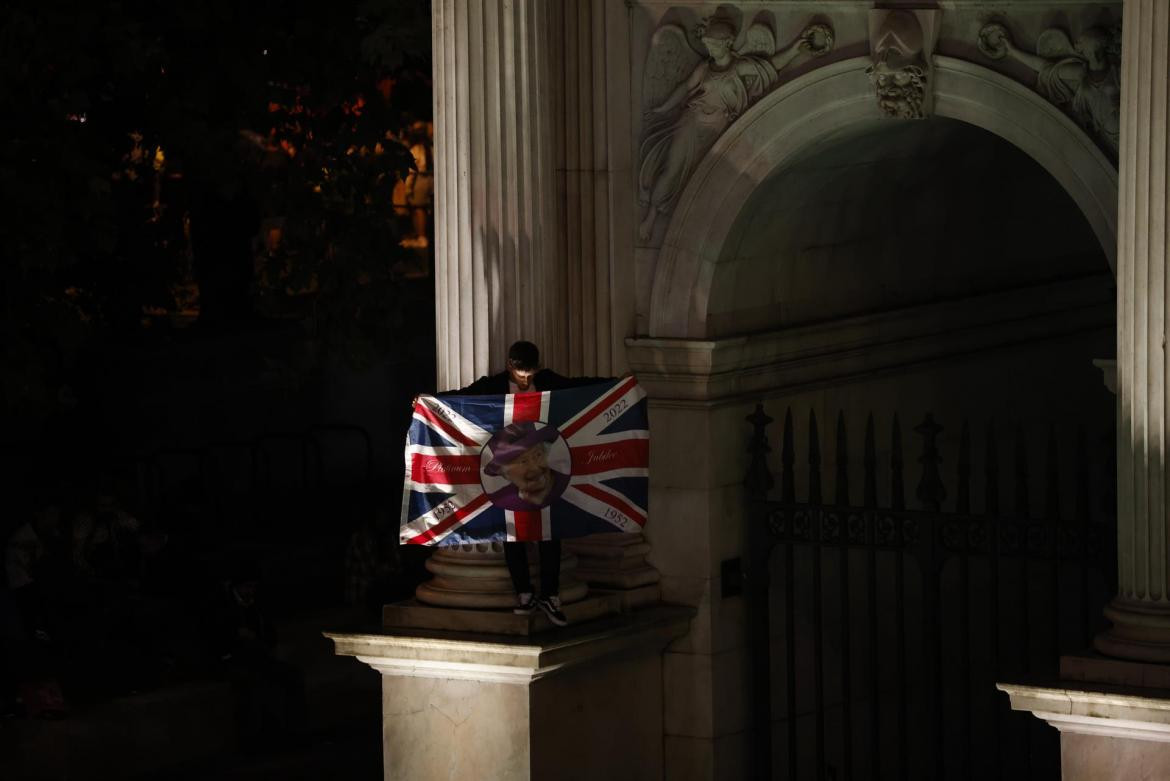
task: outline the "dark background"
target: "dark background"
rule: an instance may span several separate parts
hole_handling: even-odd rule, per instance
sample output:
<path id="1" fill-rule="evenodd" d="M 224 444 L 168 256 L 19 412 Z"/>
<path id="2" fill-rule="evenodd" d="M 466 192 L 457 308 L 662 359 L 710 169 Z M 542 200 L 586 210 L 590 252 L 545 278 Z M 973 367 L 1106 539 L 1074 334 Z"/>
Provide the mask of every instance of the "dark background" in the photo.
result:
<path id="1" fill-rule="evenodd" d="M 349 659 L 335 659 L 320 630 L 375 621 L 382 601 L 410 591 L 421 563 L 400 561 L 395 536 L 401 485 L 400 445 L 413 394 L 434 388 L 430 203 L 420 184 L 430 167 L 430 4 L 400 0 L 306 4 L 213 0 L 198 3 L 106 2 L 75 6 L 17 1 L 0 7 L 0 313 L 3 501 L 0 540 L 7 541 L 0 599 L 0 775 L 9 778 L 380 777 L 378 675 Z M 254 584 L 265 633 L 261 669 L 289 672 L 258 687 L 225 665 L 218 640 L 223 623 L 238 619 L 224 596 L 240 583 Z M 277 702 L 294 689 L 303 700 L 303 719 L 259 718 L 263 730 L 247 730 L 240 709 L 249 698 Z M 17 561 L 31 531 L 37 544 L 30 563 Z"/>

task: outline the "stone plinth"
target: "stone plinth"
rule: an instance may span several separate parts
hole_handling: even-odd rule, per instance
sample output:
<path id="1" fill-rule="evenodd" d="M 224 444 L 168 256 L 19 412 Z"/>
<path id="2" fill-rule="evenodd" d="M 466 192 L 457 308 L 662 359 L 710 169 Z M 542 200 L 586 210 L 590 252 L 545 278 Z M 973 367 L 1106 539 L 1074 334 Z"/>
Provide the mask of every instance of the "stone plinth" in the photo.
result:
<path id="1" fill-rule="evenodd" d="M 1091 653 L 1062 657 L 1060 665 L 1061 680 L 1049 683 L 1001 683 L 996 686 L 1009 695 L 1013 710 L 1029 711 L 1058 729 L 1061 734 L 1062 781 L 1098 781 L 1102 779 L 1170 778 L 1170 666 L 1118 660 Z"/>
<path id="2" fill-rule="evenodd" d="M 501 543 L 478 543 L 438 548 L 425 565 L 434 577 L 418 587 L 415 594 L 418 602 L 439 607 L 511 610 L 516 605 L 516 596 L 507 568 Z M 576 556 L 562 551 L 560 578 L 560 597 L 566 605 L 584 599 L 589 589 L 576 575 L 578 562 Z M 539 584 L 539 556 L 535 545 L 530 545 L 528 553 L 530 576 L 534 585 Z"/>
<path id="3" fill-rule="evenodd" d="M 559 630 L 541 641 L 468 632 L 406 631 L 365 634 L 326 633 L 335 643 L 337 654 L 354 656 L 382 673 L 383 688 L 384 778 L 388 779 L 429 779 L 517 781 L 532 779 L 626 779 L 661 778 L 664 772 L 662 655 L 666 645 L 686 632 L 694 612 L 687 608 L 664 606 Z"/>
<path id="4" fill-rule="evenodd" d="M 651 549 L 642 534 L 604 533 L 564 542 L 565 549 L 575 554 L 578 559 L 576 575 L 590 586 L 593 591 L 618 596 L 623 610 L 637 609 L 658 603 L 661 597 L 659 584 L 660 573 L 644 559 Z"/>

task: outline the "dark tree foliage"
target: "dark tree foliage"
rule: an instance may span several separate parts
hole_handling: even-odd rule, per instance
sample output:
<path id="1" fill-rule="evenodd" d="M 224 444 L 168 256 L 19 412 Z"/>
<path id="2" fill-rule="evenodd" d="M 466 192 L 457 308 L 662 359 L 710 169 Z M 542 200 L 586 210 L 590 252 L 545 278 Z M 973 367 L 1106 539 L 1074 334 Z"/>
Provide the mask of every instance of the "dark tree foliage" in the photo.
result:
<path id="1" fill-rule="evenodd" d="M 377 343 L 392 334 L 400 316 L 392 266 L 400 247 L 389 193 L 412 159 L 394 137 L 408 117 L 429 112 L 429 4 L 412 0 L 339 0 L 329 3 L 220 0 L 166 3 L 146 0 L 81 4 L 10 0 L 0 6 L 0 236 L 4 395 L 9 409 L 53 394 L 54 381 L 88 338 L 142 327 L 144 312 L 175 309 L 178 283 L 193 276 L 200 287 L 201 325 L 224 324 L 253 316 L 257 306 L 307 308 L 326 340 Z M 252 243 L 263 218 L 282 218 L 281 240 L 257 274 Z"/>

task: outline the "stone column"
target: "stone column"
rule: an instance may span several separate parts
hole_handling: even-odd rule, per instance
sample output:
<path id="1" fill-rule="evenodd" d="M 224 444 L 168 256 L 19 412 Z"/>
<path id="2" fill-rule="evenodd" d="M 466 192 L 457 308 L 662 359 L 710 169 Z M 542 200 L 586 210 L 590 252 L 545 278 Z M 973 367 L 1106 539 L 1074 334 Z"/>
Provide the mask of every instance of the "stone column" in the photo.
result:
<path id="1" fill-rule="evenodd" d="M 433 6 L 436 250 L 435 258 L 437 383 L 440 388 L 456 387 L 501 367 L 507 345 L 524 337 L 539 344 L 545 364 L 564 374 L 610 375 L 626 370 L 623 339 L 634 331 L 632 242 L 618 240 L 631 232 L 632 196 L 623 179 L 630 169 L 628 11 L 622 0 L 435 0 Z"/>
<path id="2" fill-rule="evenodd" d="M 1170 384 L 1166 354 L 1168 281 L 1167 211 L 1170 206 L 1167 111 L 1170 100 L 1170 5 L 1163 0 L 1125 0 L 1123 21 L 1121 127 L 1119 171 L 1119 245 L 1117 269 L 1118 499 L 1118 594 L 1105 611 L 1114 626 L 1095 640 L 1096 649 L 1107 655 L 1150 662 L 1170 662 L 1170 518 L 1167 513 L 1168 465 L 1166 449 L 1170 435 L 1167 400 Z"/>
<path id="3" fill-rule="evenodd" d="M 568 307 L 565 312 L 566 353 L 556 368 L 563 373 L 616 376 L 626 370 L 624 339 L 635 332 L 633 237 L 636 206 L 633 199 L 631 166 L 629 9 L 625 0 L 561 0 L 561 35 L 556 47 L 560 76 L 556 126 L 560 232 Z"/>
<path id="4" fill-rule="evenodd" d="M 557 3 L 552 0 L 435 0 L 432 7 L 434 71 L 437 381 L 439 388 L 456 387 L 501 367 L 509 342 L 520 337 L 537 342 L 550 365 L 563 355 L 565 339 L 556 317 L 564 309 L 562 272 L 558 259 L 556 172 L 554 162 L 553 110 L 557 84 L 550 43 L 556 40 Z"/>

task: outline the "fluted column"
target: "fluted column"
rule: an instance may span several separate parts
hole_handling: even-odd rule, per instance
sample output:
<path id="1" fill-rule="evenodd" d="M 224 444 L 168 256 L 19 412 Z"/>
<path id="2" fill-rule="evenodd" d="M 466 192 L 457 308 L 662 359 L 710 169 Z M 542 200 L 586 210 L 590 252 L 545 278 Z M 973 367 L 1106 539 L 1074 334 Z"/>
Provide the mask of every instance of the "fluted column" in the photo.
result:
<path id="1" fill-rule="evenodd" d="M 559 172 L 561 241 L 564 261 L 567 304 L 565 330 L 567 341 L 562 373 L 593 375 L 617 375 L 626 370 L 624 337 L 634 335 L 633 218 L 636 212 L 630 181 L 630 100 L 628 10 L 625 0 L 567 0 L 561 3 L 561 36 L 557 46 L 561 84 L 557 116 L 557 161 Z"/>
<path id="2" fill-rule="evenodd" d="M 557 74 L 553 57 L 559 0 L 435 0 L 432 5 L 436 199 L 436 270 L 437 385 L 441 388 L 457 386 L 502 367 L 508 343 L 520 337 L 538 342 L 549 363 L 563 356 L 565 337 L 557 319 L 565 304 L 557 232 L 557 189 L 553 127 Z"/>
<path id="3" fill-rule="evenodd" d="M 434 0 L 433 9 L 435 159 L 437 384 L 441 389 L 459 385 L 501 368 L 508 343 L 522 337 L 539 344 L 545 364 L 564 374 L 611 375 L 625 371 L 624 338 L 634 334 L 632 195 L 626 181 L 630 168 L 628 11 L 623 0 Z"/>
<path id="4" fill-rule="evenodd" d="M 1170 662 L 1170 555 L 1167 506 L 1167 441 L 1170 436 L 1167 398 L 1170 393 L 1170 365 L 1166 360 L 1168 278 L 1167 211 L 1170 207 L 1167 111 L 1170 100 L 1170 5 L 1164 0 L 1125 0 L 1123 24 L 1120 169 L 1119 174 L 1119 246 L 1117 270 L 1118 359 L 1118 594 L 1105 612 L 1114 626 L 1095 640 L 1096 649 L 1111 656 L 1155 662 Z"/>

